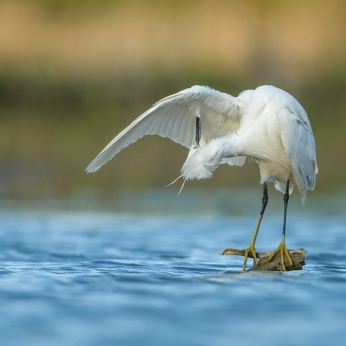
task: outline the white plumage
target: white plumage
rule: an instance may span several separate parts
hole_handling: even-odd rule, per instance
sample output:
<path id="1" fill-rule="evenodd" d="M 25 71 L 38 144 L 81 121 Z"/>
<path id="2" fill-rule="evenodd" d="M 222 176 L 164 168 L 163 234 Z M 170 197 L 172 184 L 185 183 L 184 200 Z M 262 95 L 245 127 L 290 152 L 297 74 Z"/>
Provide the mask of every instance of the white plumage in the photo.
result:
<path id="1" fill-rule="evenodd" d="M 243 91 L 237 98 L 203 86 L 193 86 L 159 101 L 134 121 L 108 144 L 86 169 L 88 173 L 96 171 L 121 150 L 145 135 L 157 135 L 168 138 L 190 149 L 188 156 L 181 170 L 181 176 L 186 180 L 210 178 L 219 165 L 225 163 L 240 166 L 249 158 L 257 162 L 260 170 L 261 182 L 264 186 L 261 212 L 249 248 L 245 249 L 243 271 L 250 252 L 257 264 L 255 242 L 268 199 L 267 182 L 273 182 L 276 189 L 284 193 L 284 220 L 282 240 L 278 248 L 269 259 L 277 253 L 281 255 L 281 268 L 286 271 L 285 255 L 290 266 L 292 262 L 285 245 L 286 213 L 289 196 L 296 185 L 304 203 L 307 190 L 314 190 L 317 170 L 315 142 L 308 116 L 303 108 L 295 98 L 286 92 L 273 86 L 261 86 L 253 90 Z M 200 136 L 195 134 L 201 130 Z"/>
<path id="2" fill-rule="evenodd" d="M 124 148 L 146 135 L 156 135 L 167 137 L 191 150 L 181 172 L 183 177 L 188 180 L 210 178 L 221 163 L 226 163 L 239 166 L 243 165 L 247 157 L 255 159 L 259 165 L 262 183 L 266 181 L 275 183 L 275 188 L 285 193 L 286 180 L 290 179 L 290 194 L 296 184 L 304 202 L 306 195 L 306 191 L 314 189 L 317 170 L 315 143 L 310 123 L 306 112 L 296 99 L 286 92 L 273 86 L 261 86 L 254 90 L 248 90 L 241 93 L 237 98 L 203 86 L 194 86 L 160 100 L 138 118 L 111 141 L 91 163 L 86 169 L 88 173 L 96 171 L 104 164 Z M 201 138 L 198 149 L 194 146 L 196 133 L 195 122 L 196 117 L 201 118 Z"/>

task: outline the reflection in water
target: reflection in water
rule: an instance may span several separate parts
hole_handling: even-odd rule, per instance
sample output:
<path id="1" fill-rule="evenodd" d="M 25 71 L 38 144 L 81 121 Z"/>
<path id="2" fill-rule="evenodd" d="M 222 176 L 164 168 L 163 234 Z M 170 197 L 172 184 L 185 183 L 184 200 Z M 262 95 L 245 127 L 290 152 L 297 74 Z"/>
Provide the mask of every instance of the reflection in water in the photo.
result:
<path id="1" fill-rule="evenodd" d="M 162 206 L 166 197 L 157 196 L 158 213 L 139 212 L 131 210 L 127 213 L 111 212 L 112 203 L 104 210 L 95 204 L 95 211 L 81 207 L 72 211 L 65 211 L 75 202 L 66 200 L 62 206 L 56 200 L 44 205 L 23 206 L 3 202 L 0 230 L 0 298 L 1 308 L 0 331 L 5 345 L 59 345 L 63 344 L 104 345 L 166 345 L 273 344 L 290 345 L 294 344 L 315 345 L 327 344 L 342 345 L 345 338 L 346 299 L 344 292 L 346 281 L 346 233 L 344 229 L 346 218 L 332 207 L 322 212 L 313 207 L 301 209 L 298 198 L 290 210 L 287 234 L 287 244 L 289 248 L 303 247 L 308 250 L 305 270 L 286 273 L 241 272 L 242 259 L 217 254 L 226 246 L 243 247 L 247 245 L 257 218 L 257 201 L 238 202 L 238 208 L 245 210 L 238 215 L 213 208 L 206 212 L 207 194 L 199 198 L 186 194 L 184 202 L 194 200 L 190 212 L 178 213 L 179 205 L 164 211 Z M 271 212 L 264 218 L 257 245 L 259 251 L 276 248 L 281 235 L 281 209 L 274 200 Z M 155 197 L 137 195 L 135 208 L 149 199 L 154 205 Z M 216 205 L 227 199 L 222 193 L 211 195 Z M 153 207 L 146 205 L 146 211 Z"/>

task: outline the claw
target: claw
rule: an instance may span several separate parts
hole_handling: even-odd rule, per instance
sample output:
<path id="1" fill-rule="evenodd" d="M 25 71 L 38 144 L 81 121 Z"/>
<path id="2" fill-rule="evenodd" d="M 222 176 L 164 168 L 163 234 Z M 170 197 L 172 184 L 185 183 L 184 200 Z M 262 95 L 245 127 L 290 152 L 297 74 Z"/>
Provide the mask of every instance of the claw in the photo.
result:
<path id="1" fill-rule="evenodd" d="M 282 240 L 280 244 L 276 250 L 269 256 L 268 260 L 269 262 L 273 259 L 276 254 L 280 253 L 281 262 L 282 270 L 286 272 L 286 268 L 284 259 L 284 255 L 286 256 L 290 266 L 292 266 L 292 261 L 290 256 L 285 245 L 285 238 L 283 234 L 282 239 Z"/>
<path id="2" fill-rule="evenodd" d="M 256 264 L 258 263 L 257 259 L 256 252 L 255 248 L 253 244 L 250 244 L 249 248 L 245 249 L 245 254 L 244 259 L 243 266 L 242 270 L 245 271 L 246 267 L 246 265 L 249 254 L 250 252 L 252 255 L 254 260 L 254 264 Z"/>
<path id="3" fill-rule="evenodd" d="M 245 271 L 246 267 L 247 259 L 249 258 L 249 254 L 251 254 L 253 258 L 254 262 L 254 264 L 256 264 L 258 263 L 256 251 L 254 244 L 250 243 L 250 247 L 244 250 L 240 250 L 232 248 L 227 248 L 223 250 L 221 254 L 223 255 L 229 251 L 233 253 L 239 254 L 244 253 L 244 260 L 242 270 Z"/>

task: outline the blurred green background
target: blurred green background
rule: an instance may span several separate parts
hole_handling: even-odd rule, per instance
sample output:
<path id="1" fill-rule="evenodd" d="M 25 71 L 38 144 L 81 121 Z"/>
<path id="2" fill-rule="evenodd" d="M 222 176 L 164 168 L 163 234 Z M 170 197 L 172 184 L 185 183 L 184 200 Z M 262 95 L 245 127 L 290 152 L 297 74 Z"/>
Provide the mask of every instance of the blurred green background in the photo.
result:
<path id="1" fill-rule="evenodd" d="M 346 2 L 337 0 L 319 1 L 294 0 L 290 1 L 157 1 L 35 0 L 19 1 L 0 1 L 0 194 L 1 198 L 27 198 L 51 195 L 65 197 L 87 189 L 96 189 L 106 195 L 126 186 L 135 188 L 164 186 L 176 178 L 187 155 L 186 149 L 166 139 L 150 135 L 127 148 L 96 173 L 88 175 L 83 170 L 109 141 L 134 119 L 163 97 L 196 84 L 206 85 L 235 96 L 244 89 L 251 89 L 263 84 L 271 84 L 286 90 L 298 99 L 309 115 L 316 141 L 319 170 L 316 192 L 345 191 L 346 103 Z M 221 167 L 210 181 L 188 183 L 189 187 L 257 186 L 259 179 L 258 168 L 254 163 L 241 168 Z"/>

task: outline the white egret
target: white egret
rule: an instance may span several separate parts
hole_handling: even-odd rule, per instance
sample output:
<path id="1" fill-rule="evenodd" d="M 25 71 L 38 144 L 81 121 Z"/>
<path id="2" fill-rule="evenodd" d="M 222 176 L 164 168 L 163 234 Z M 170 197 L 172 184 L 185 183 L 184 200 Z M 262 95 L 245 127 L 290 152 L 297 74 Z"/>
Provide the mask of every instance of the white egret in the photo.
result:
<path id="1" fill-rule="evenodd" d="M 307 114 L 298 101 L 285 91 L 272 86 L 261 86 L 253 90 L 245 90 L 236 97 L 202 86 L 195 86 L 164 98 L 135 120 L 111 141 L 90 164 L 86 169 L 87 173 L 94 172 L 124 148 L 146 135 L 157 135 L 168 138 L 190 149 L 186 160 L 181 170 L 181 176 L 185 181 L 189 180 L 210 178 L 219 165 L 226 163 L 230 165 L 242 166 L 248 157 L 258 163 L 263 187 L 262 207 L 250 245 L 245 251 L 243 270 L 245 270 L 249 252 L 253 255 L 255 264 L 257 262 L 255 244 L 261 221 L 268 201 L 267 182 L 273 182 L 276 189 L 284 193 L 284 215 L 282 239 L 278 248 L 273 254 L 280 253 L 282 270 L 286 270 L 284 256 L 287 256 L 288 264 L 292 262 L 285 245 L 286 215 L 289 196 L 296 185 L 304 204 L 307 190 L 314 190 L 317 169 L 315 141 Z"/>

